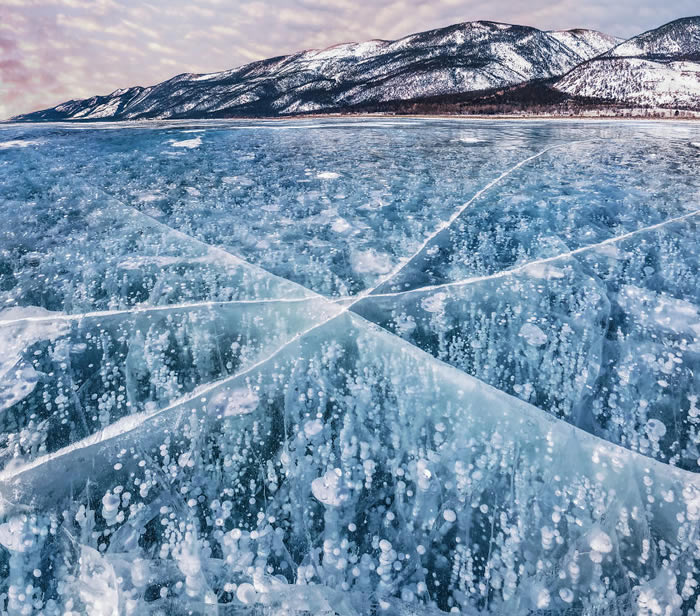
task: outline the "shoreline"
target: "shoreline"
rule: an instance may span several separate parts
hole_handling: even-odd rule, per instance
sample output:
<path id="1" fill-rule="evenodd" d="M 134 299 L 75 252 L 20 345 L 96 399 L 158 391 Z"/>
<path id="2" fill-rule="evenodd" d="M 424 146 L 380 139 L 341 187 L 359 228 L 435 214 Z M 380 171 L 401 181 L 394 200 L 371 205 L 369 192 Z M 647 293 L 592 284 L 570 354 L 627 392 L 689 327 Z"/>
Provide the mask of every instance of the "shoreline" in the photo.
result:
<path id="1" fill-rule="evenodd" d="M 276 122 L 307 120 L 346 120 L 385 119 L 398 120 L 402 119 L 413 120 L 462 120 L 491 121 L 611 121 L 696 122 L 700 121 L 700 111 L 691 116 L 679 117 L 668 116 L 660 117 L 637 115 L 568 115 L 546 114 L 537 115 L 527 114 L 403 114 L 381 113 L 339 113 L 317 114 L 300 114 L 272 117 L 244 116 L 213 118 L 150 118 L 128 119 L 72 119 L 33 121 L 0 120 L 0 126 L 7 125 L 18 126 L 22 125 L 63 124 L 83 125 L 152 123 L 221 122 L 241 121 Z"/>
<path id="2" fill-rule="evenodd" d="M 583 115 L 568 116 L 551 114 L 541 115 L 519 114 L 488 115 L 478 114 L 366 114 L 327 114 L 290 116 L 289 118 L 245 118 L 258 120 L 265 119 L 283 120 L 288 119 L 313 119 L 334 118 L 338 119 L 361 118 L 400 119 L 402 118 L 415 119 L 453 119 L 466 120 L 470 119 L 479 120 L 549 120 L 572 121 L 586 120 L 603 121 L 619 120 L 630 121 L 671 121 L 676 122 L 700 120 L 700 111 L 697 115 L 688 117 L 667 117 L 603 115 L 599 116 Z"/>

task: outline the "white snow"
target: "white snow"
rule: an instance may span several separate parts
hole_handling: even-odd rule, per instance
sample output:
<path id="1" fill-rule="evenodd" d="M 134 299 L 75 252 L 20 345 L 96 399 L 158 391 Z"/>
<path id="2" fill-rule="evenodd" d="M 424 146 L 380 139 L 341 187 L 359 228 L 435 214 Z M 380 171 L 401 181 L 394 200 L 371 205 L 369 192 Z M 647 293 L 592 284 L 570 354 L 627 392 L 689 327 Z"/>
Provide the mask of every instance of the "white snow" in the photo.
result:
<path id="1" fill-rule="evenodd" d="M 331 180 L 336 179 L 340 177 L 340 174 L 336 172 L 328 171 L 323 171 L 318 173 L 316 177 L 320 179 L 329 179 Z"/>
<path id="2" fill-rule="evenodd" d="M 609 50 L 616 44 L 620 42 L 620 39 L 598 32 L 591 30 L 585 30 L 573 31 L 570 30 L 566 31 L 551 31 L 547 33 L 572 50 L 583 60 L 587 60 Z"/>
<path id="3" fill-rule="evenodd" d="M 618 57 L 601 59 L 580 65 L 555 84 L 557 89 L 573 95 L 613 100 L 627 104 L 656 107 L 661 106 L 682 106 L 692 108 L 696 107 L 700 98 L 700 63 L 685 61 L 663 63 L 639 58 Z"/>
<path id="4" fill-rule="evenodd" d="M 181 148 L 193 149 L 198 147 L 202 144 L 201 135 L 191 139 L 178 141 L 170 141 L 172 147 Z"/>
<path id="5" fill-rule="evenodd" d="M 39 141 L 29 140 L 10 140 L 8 141 L 0 142 L 0 150 L 4 149 L 17 148 L 25 148 L 25 147 L 41 145 L 43 143 Z"/>

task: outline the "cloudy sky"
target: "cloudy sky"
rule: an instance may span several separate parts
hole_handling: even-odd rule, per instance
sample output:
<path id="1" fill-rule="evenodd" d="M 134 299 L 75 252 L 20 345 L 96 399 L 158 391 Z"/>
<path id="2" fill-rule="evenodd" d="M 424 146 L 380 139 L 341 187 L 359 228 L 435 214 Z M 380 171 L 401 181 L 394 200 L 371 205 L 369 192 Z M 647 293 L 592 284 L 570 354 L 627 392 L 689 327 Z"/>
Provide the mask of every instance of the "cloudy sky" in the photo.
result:
<path id="1" fill-rule="evenodd" d="M 697 0 L 617 0 L 614 4 L 606 0 L 363 0 L 93 0 L 0 0 L 0 119 L 55 105 L 68 99 L 108 93 L 120 87 L 154 84 L 181 72 L 211 72 L 231 68 L 258 59 L 331 44 L 375 38 L 394 39 L 415 32 L 463 21 L 485 19 L 536 26 L 542 29 L 593 28 L 626 38 L 676 18 L 699 13 Z"/>

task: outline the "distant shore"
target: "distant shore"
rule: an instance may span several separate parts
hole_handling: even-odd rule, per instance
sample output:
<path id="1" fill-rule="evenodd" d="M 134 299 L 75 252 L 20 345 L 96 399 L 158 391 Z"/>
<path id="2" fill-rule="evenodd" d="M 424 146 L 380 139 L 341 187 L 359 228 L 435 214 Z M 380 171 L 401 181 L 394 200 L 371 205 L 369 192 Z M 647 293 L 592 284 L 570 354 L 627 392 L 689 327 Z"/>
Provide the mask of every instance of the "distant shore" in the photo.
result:
<path id="1" fill-rule="evenodd" d="M 280 122 L 294 120 L 353 119 L 392 119 L 489 120 L 525 120 L 540 121 L 545 120 L 568 121 L 636 121 L 697 122 L 700 118 L 700 112 L 685 111 L 683 115 L 675 116 L 668 110 L 663 111 L 669 111 L 669 115 L 634 115 L 634 111 L 627 114 L 605 114 L 595 115 L 591 113 L 574 115 L 554 114 L 466 114 L 386 113 L 357 113 L 347 112 L 312 114 L 297 114 L 285 116 L 241 116 L 206 118 L 148 118 L 126 119 L 72 119 L 31 121 L 10 119 L 0 120 L 0 124 L 48 124 L 55 123 L 78 124 L 96 124 L 146 122 L 191 122 L 214 121 L 267 121 Z"/>
<path id="2" fill-rule="evenodd" d="M 421 119 L 448 119 L 503 120 L 620 120 L 643 121 L 700 121 L 700 112 L 694 112 L 689 116 L 647 116 L 641 115 L 637 116 L 613 115 L 569 115 L 547 114 L 538 115 L 528 114 L 500 114 L 496 115 L 484 114 L 381 114 L 366 113 L 310 114 L 270 118 L 230 118 L 228 119 L 265 120 L 312 119 L 336 118 L 340 119 L 355 118 L 371 118 L 394 119 L 406 118 Z"/>

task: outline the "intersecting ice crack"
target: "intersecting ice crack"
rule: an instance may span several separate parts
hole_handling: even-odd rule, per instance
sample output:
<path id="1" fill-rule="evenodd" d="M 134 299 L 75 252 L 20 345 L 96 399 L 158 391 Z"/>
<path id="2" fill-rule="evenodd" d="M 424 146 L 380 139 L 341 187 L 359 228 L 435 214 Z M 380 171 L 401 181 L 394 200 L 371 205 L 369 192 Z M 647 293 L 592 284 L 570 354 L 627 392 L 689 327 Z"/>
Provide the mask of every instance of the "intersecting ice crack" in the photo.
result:
<path id="1" fill-rule="evenodd" d="M 520 168 L 532 161 L 555 149 L 563 148 L 578 144 L 594 141 L 597 139 L 587 139 L 548 147 L 533 155 L 524 159 L 505 171 L 478 191 L 452 214 L 450 218 L 440 224 L 424 241 L 413 254 L 401 261 L 395 268 L 382 278 L 370 289 L 357 295 L 358 300 L 373 293 L 383 285 L 388 283 L 398 275 L 402 270 L 419 256 L 442 232 L 446 230 L 478 199 L 496 185 Z"/>
<path id="2" fill-rule="evenodd" d="M 67 447 L 35 459 L 24 467 L 0 471 L 0 480 L 7 480 L 25 471 L 39 466 L 68 453 L 114 438 L 136 429 L 146 421 L 196 399 L 213 390 L 253 372 L 275 358 L 285 349 L 314 331 L 351 310 L 357 303 L 374 298 L 393 297 L 476 283 L 487 280 L 502 278 L 524 271 L 529 268 L 574 256 L 685 220 L 700 214 L 700 209 L 596 243 L 550 257 L 535 260 L 496 273 L 402 291 L 383 293 L 376 293 L 377 289 L 388 283 L 421 254 L 435 238 L 447 229 L 481 196 L 523 166 L 553 150 L 598 140 L 586 139 L 548 147 L 518 162 L 480 189 L 445 221 L 441 222 L 417 249 L 371 287 L 352 297 L 331 299 L 295 282 L 279 276 L 219 246 L 210 244 L 170 226 L 127 204 L 100 188 L 85 186 L 99 192 L 122 209 L 146 219 L 153 224 L 180 238 L 211 250 L 238 265 L 244 266 L 293 285 L 309 295 L 298 298 L 273 298 L 242 300 L 192 302 L 159 306 L 140 306 L 128 309 L 90 312 L 74 314 L 28 317 L 0 322 L 0 326 L 23 322 L 46 321 L 77 321 L 84 319 L 205 307 L 246 304 L 294 303 L 320 301 L 338 308 L 329 316 L 297 333 L 265 357 L 241 371 L 223 378 L 201 385 L 195 390 L 175 400 L 164 408 L 149 412 L 136 413 L 121 419 L 101 430 Z M 380 325 L 356 315 L 359 321 L 395 336 Z"/>
<path id="3" fill-rule="evenodd" d="M 362 300 L 378 298 L 396 297 L 468 285 L 514 275 L 540 265 L 554 262 L 621 242 L 637 235 L 657 230 L 671 224 L 681 222 L 690 218 L 700 215 L 700 208 L 682 215 L 617 236 L 553 256 L 532 260 L 514 267 L 483 276 L 476 276 L 434 285 L 428 285 L 402 291 L 383 293 L 375 293 L 361 298 Z M 132 308 L 69 314 L 48 315 L 7 320 L 0 320 L 0 326 L 12 325 L 22 322 L 75 321 L 92 318 L 102 318 L 130 314 L 144 314 L 154 312 L 183 310 L 207 307 L 216 307 L 232 305 L 246 305 L 288 303 L 302 303 L 312 301 L 323 300 L 337 304 L 356 301 L 361 301 L 359 297 L 328 298 L 324 296 L 314 294 L 313 296 L 296 298 L 267 298 L 257 299 L 190 302 L 171 304 L 159 306 L 137 306 Z M 193 237 L 186 236 L 195 241 L 200 241 Z M 225 251 L 229 255 L 238 258 L 231 253 Z M 245 265 L 252 265 L 246 261 Z"/>
<path id="4" fill-rule="evenodd" d="M 372 294 L 369 299 L 378 298 L 395 297 L 453 287 L 457 287 L 505 277 L 526 271 L 530 268 L 564 259 L 591 251 L 602 247 L 619 243 L 637 235 L 657 230 L 671 224 L 681 222 L 690 218 L 700 215 L 700 208 L 685 214 L 617 236 L 612 237 L 602 241 L 549 257 L 532 260 L 517 266 L 486 275 L 471 277 L 434 285 L 430 285 L 402 291 Z"/>
<path id="5" fill-rule="evenodd" d="M 140 312 L 162 311 L 203 307 L 211 307 L 220 305 L 294 302 L 307 301 L 311 299 L 320 299 L 335 303 L 339 301 L 350 301 L 340 314 L 352 308 L 356 303 L 373 294 L 379 297 L 389 296 L 394 294 L 374 294 L 376 290 L 391 280 L 410 263 L 421 254 L 430 243 L 441 233 L 454 223 L 470 205 L 498 183 L 529 162 L 542 156 L 551 150 L 597 140 L 587 139 L 548 147 L 535 154 L 520 161 L 505 171 L 478 191 L 452 214 L 448 220 L 441 223 L 424 241 L 413 254 L 403 260 L 391 271 L 373 286 L 352 298 L 343 298 L 339 300 L 332 300 L 308 288 L 281 277 L 221 247 L 207 243 L 160 221 L 136 208 L 125 203 L 101 188 L 87 185 L 84 181 L 85 187 L 97 190 L 108 199 L 122 208 L 145 218 L 157 226 L 177 236 L 216 252 L 237 264 L 252 268 L 268 276 L 284 280 L 301 288 L 313 296 L 304 298 L 278 298 L 258 300 L 239 300 L 216 302 L 195 302 L 153 307 L 139 307 L 131 309 L 91 312 L 69 315 L 33 317 L 4 321 L 0 321 L 0 325 L 6 325 L 22 321 L 27 322 L 55 320 L 79 320 L 83 318 L 104 317 Z"/>
<path id="6" fill-rule="evenodd" d="M 147 421 L 193 400 L 253 372 L 275 358 L 291 345 L 328 323 L 348 312 L 358 303 L 369 297 L 382 285 L 387 283 L 420 254 L 432 240 L 451 225 L 476 199 L 522 166 L 552 150 L 594 140 L 590 139 L 549 147 L 521 161 L 504 172 L 481 189 L 446 221 L 442 222 L 411 256 L 405 259 L 395 268 L 374 285 L 363 292 L 351 298 L 346 298 L 350 303 L 341 307 L 329 299 L 303 287 L 313 295 L 311 299 L 318 299 L 338 308 L 334 313 L 293 336 L 267 356 L 239 372 L 203 385 L 188 394 L 177 399 L 167 406 L 154 411 L 132 414 L 69 446 L 33 460 L 27 465 L 17 468 L 3 470 L 0 474 L 0 481 L 6 481 L 26 471 L 40 466 L 64 455 L 131 432 Z M 181 237 L 221 252 L 229 258 L 235 259 L 236 263 L 248 265 L 248 263 L 232 253 L 205 243 L 189 235 L 172 228 L 128 205 L 98 188 L 107 197 L 123 208 L 140 214 Z M 356 314 L 356 318 L 370 327 L 375 327 L 394 336 L 394 333 Z M 257 269 L 279 278 L 256 265 Z M 138 310 L 127 310 L 123 312 L 138 312 Z M 100 316 L 103 312 L 89 316 Z"/>
<path id="7" fill-rule="evenodd" d="M 358 601 L 344 613 L 370 613 L 386 600 L 388 612 L 445 613 L 455 606 L 465 612 L 624 611 L 640 599 L 676 606 L 697 572 L 694 556 L 700 498 L 700 476 L 556 417 L 550 404 L 539 397 L 534 404 L 489 384 L 488 363 L 475 360 L 476 375 L 413 336 L 410 340 L 382 331 L 357 302 L 392 294 L 422 262 L 421 251 L 450 225 L 452 209 L 433 218 L 434 234 L 413 236 L 414 249 L 394 250 L 396 256 L 413 253 L 363 294 L 337 300 L 255 274 L 237 257 L 227 263 L 185 242 L 204 243 L 131 207 L 131 199 L 104 201 L 93 191 L 82 191 L 80 207 L 57 212 L 88 213 L 86 235 L 94 229 L 110 265 L 132 257 L 159 286 L 139 294 L 124 286 L 112 297 L 111 278 L 77 269 L 74 281 L 94 280 L 110 301 L 65 295 L 64 311 L 95 311 L 76 315 L 30 311 L 24 320 L 69 321 L 71 326 L 23 328 L 67 333 L 55 345 L 76 352 L 79 369 L 115 339 L 98 366 L 139 367 L 121 360 L 141 358 L 144 325 L 159 335 L 183 334 L 173 349 L 197 352 L 179 359 L 167 381 L 183 378 L 183 387 L 135 392 L 126 405 L 85 429 L 16 457 L 0 473 L 0 502 L 21 521 L 25 501 L 36 508 L 40 526 L 46 518 L 76 541 L 41 543 L 11 560 L 10 571 L 22 593 L 40 565 L 44 583 L 64 587 L 77 608 L 133 598 L 139 614 L 153 608 L 173 611 L 249 609 L 277 614 L 292 600 L 308 613 L 320 613 L 315 593 L 331 606 Z M 677 271 L 684 286 L 647 283 L 643 289 L 694 297 L 695 249 L 686 245 L 695 220 L 632 245 L 579 259 L 599 277 L 581 292 L 605 282 L 611 304 L 620 297 L 614 284 L 635 281 L 644 255 L 683 248 Z M 540 283 L 530 280 L 515 286 L 502 278 L 534 266 L 607 246 L 700 214 L 677 201 L 644 212 L 639 223 L 625 219 L 618 238 L 580 233 L 590 245 L 575 249 L 561 243 L 567 232 L 550 226 L 564 254 L 546 258 L 518 257 L 515 265 L 490 265 L 491 287 L 504 301 L 523 305 L 524 318 L 540 318 L 528 309 Z M 378 302 L 375 314 L 398 308 L 441 336 L 453 322 L 437 323 L 398 299 Z M 582 272 L 568 272 L 543 292 L 563 302 Z M 350 545 L 361 573 L 339 572 L 337 546 Z M 232 350 L 230 365 L 209 360 L 239 334 L 245 350 Z M 216 514 L 220 495 L 231 496 L 232 514 L 220 525 Z M 206 234 L 168 215 L 161 219 L 200 237 L 222 238 L 223 233 Z M 118 391 L 121 375 L 113 383 L 97 382 L 82 393 Z M 465 313 L 450 302 L 436 317 L 459 320 Z M 525 197 L 534 182 L 529 173 L 514 189 Z M 598 222 L 593 201 L 585 200 L 587 222 Z M 622 279 L 615 275 L 632 260 L 637 269 Z M 471 344 L 469 330 L 457 325 L 460 343 Z M 16 524 L 13 519 L 1 528 L 5 544 Z M 510 579 L 510 595 L 490 584 Z M 77 345 L 101 329 L 101 342 Z M 192 282 L 191 294 L 168 290 Z M 232 580 L 234 593 L 221 594 L 222 583 Z M 89 369 L 67 383 L 82 386 Z M 187 271 L 170 276 L 170 260 Z M 95 251 L 78 254 L 89 268 Z M 406 556 L 388 572 L 394 553 Z M 454 225 L 472 222 L 473 209 Z M 586 311 L 585 323 L 604 323 Z M 675 275 L 673 258 L 663 282 Z M 159 346 L 150 357 L 167 360 Z M 572 315 L 567 304 L 554 317 Z M 200 288 L 198 277 L 217 279 Z M 361 451 L 346 455 L 355 440 Z M 237 569 L 238 564 L 252 562 L 256 568 Z M 575 355 L 560 345 L 564 360 Z M 204 308 L 179 315 L 168 311 Z M 45 304 L 60 310 L 60 299 Z M 54 353 L 50 343 L 41 352 Z"/>

